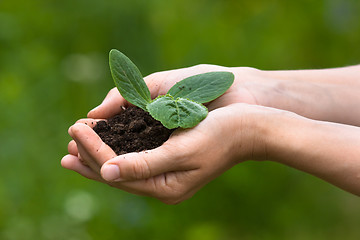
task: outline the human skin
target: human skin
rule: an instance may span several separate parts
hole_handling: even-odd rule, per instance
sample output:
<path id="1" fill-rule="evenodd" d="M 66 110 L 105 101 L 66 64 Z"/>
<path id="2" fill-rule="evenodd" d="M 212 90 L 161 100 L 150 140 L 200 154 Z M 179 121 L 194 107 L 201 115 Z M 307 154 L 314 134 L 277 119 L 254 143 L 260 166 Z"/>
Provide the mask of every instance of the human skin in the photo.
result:
<path id="1" fill-rule="evenodd" d="M 200 65 L 189 68 L 156 73 L 145 78 L 153 98 L 160 94 L 164 94 L 177 82 L 189 76 L 210 71 L 232 71 L 235 76 L 235 82 L 225 94 L 207 105 L 210 111 L 208 117 L 193 129 L 175 131 L 168 141 L 158 148 L 140 153 L 131 153 L 118 156 L 105 144 L 101 140 L 91 128 L 98 119 L 104 119 L 121 112 L 121 106 L 129 105 L 120 95 L 116 89 L 111 90 L 101 105 L 88 113 L 89 119 L 81 119 L 68 130 L 73 139 L 68 146 L 69 154 L 62 159 L 62 166 L 75 171 L 88 178 L 93 179 L 132 193 L 154 197 L 168 204 L 178 203 L 190 197 L 206 184 L 236 164 L 249 160 L 269 160 L 284 164 L 314 175 L 355 194 L 360 195 L 360 128 L 355 127 L 360 125 L 360 109 L 353 106 L 360 102 L 360 66 L 336 69 L 288 71 L 263 71 L 251 68 L 229 68 L 211 65 Z"/>

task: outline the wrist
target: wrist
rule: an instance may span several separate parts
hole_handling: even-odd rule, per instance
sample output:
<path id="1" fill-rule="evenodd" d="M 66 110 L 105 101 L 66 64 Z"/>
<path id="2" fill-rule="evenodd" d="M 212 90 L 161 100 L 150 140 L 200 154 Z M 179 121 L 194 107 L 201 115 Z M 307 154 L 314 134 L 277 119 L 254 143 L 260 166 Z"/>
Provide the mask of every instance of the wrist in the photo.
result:
<path id="1" fill-rule="evenodd" d="M 212 130 L 213 128 L 214 135 L 212 136 L 207 133 L 209 139 L 214 139 L 223 151 L 221 155 L 225 157 L 227 166 L 232 166 L 247 160 L 252 160 L 259 157 L 261 155 L 258 150 L 260 145 L 258 141 L 260 135 L 261 129 L 256 123 L 261 121 L 259 115 L 261 115 L 261 110 L 258 108 L 264 108 L 260 106 L 241 103 L 237 103 L 213 110 L 209 114 L 209 118 L 217 121 L 211 121 L 213 125 L 209 125 Z"/>
<path id="2" fill-rule="evenodd" d="M 303 131 L 304 127 L 310 120 L 302 117 L 294 113 L 278 109 L 266 107 L 249 105 L 251 110 L 247 112 L 247 116 L 241 122 L 241 135 L 247 137 L 242 140 L 243 146 L 246 146 L 246 151 L 243 151 L 241 157 L 243 160 L 270 161 L 280 162 L 288 156 L 287 153 L 291 155 L 291 151 L 296 151 L 296 147 L 300 144 L 294 144 L 294 139 L 296 140 L 300 136 L 304 134 Z"/>
<path id="3" fill-rule="evenodd" d="M 301 117 L 293 113 L 277 109 L 255 105 L 243 104 L 234 104 L 235 109 L 233 112 L 231 117 L 236 121 L 235 127 L 230 131 L 236 140 L 233 143 L 232 148 L 236 158 L 236 164 L 248 160 L 256 160 L 260 161 L 267 160 L 274 160 L 276 157 L 276 151 L 272 151 L 277 148 L 278 141 L 281 136 L 282 132 L 288 128 L 287 123 L 288 119 Z"/>
<path id="4" fill-rule="evenodd" d="M 274 114 L 269 118 L 266 119 L 264 125 L 267 130 L 264 136 L 264 147 L 266 150 L 266 160 L 272 161 L 280 163 L 287 165 L 292 165 L 287 161 L 296 162 L 297 155 L 303 152 L 307 149 L 311 148 L 311 146 L 307 146 L 306 140 L 309 134 L 308 130 L 317 127 L 312 125 L 314 121 L 303 117 L 291 112 L 279 110 L 278 114 Z"/>

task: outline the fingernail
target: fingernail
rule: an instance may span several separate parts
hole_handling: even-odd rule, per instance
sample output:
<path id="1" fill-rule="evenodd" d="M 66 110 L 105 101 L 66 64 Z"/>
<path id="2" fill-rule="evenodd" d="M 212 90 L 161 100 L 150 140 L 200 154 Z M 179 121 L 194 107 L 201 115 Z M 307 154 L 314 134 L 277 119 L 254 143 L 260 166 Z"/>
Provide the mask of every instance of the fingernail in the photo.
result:
<path id="1" fill-rule="evenodd" d="M 120 171 L 118 166 L 113 164 L 106 164 L 108 165 L 104 165 L 101 170 L 101 174 L 104 180 L 105 179 L 107 181 L 121 181 L 122 179 L 120 177 Z"/>

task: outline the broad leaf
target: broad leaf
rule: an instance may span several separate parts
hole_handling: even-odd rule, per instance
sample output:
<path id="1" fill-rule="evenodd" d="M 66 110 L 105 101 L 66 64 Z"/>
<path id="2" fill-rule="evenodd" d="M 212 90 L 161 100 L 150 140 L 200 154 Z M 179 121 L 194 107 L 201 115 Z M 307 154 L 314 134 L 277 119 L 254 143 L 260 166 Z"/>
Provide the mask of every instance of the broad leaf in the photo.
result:
<path id="1" fill-rule="evenodd" d="M 150 92 L 139 70 L 133 62 L 127 57 L 118 50 L 112 49 L 109 54 L 109 58 L 110 68 L 115 84 L 119 91 L 122 96 L 129 102 L 145 110 L 146 110 L 146 105 L 151 101 Z"/>
<path id="2" fill-rule="evenodd" d="M 180 97 L 192 100 L 196 102 L 203 103 L 209 102 L 215 99 L 223 94 L 232 84 L 234 80 L 234 75 L 230 72 L 210 72 L 202 74 L 196 75 L 187 78 L 175 84 L 167 93 L 176 98 Z"/>
<path id="3" fill-rule="evenodd" d="M 187 99 L 181 98 L 174 99 L 171 95 L 165 95 L 157 98 L 147 105 L 147 109 L 153 118 L 161 122 L 167 128 L 171 129 L 179 127 L 186 128 L 190 128 L 195 126 L 206 117 L 208 112 L 206 107 L 201 104 Z"/>

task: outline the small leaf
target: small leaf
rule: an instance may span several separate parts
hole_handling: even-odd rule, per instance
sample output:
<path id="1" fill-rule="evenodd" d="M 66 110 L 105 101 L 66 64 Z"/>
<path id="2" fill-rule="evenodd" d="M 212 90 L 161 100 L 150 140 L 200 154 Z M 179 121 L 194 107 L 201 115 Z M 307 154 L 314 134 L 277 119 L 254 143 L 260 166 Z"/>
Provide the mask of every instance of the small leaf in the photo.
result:
<path id="1" fill-rule="evenodd" d="M 161 122 L 166 128 L 170 129 L 177 128 L 178 126 L 178 114 L 175 100 L 171 96 L 167 95 L 163 96 L 160 96 L 153 100 L 152 102 L 147 105 L 147 110 L 153 118 Z"/>
<path id="2" fill-rule="evenodd" d="M 146 110 L 146 105 L 151 101 L 150 92 L 139 70 L 133 62 L 121 52 L 115 49 L 112 49 L 109 54 L 109 58 L 110 68 L 115 84 L 119 91 L 122 96 L 129 102 L 145 110 Z"/>
<path id="3" fill-rule="evenodd" d="M 232 84 L 234 80 L 234 75 L 230 72 L 209 72 L 203 74 L 195 75 L 187 78 L 175 84 L 168 92 L 168 93 L 176 99 L 177 97 L 185 98 L 201 103 L 209 102 L 215 99 L 223 94 Z"/>
<path id="4" fill-rule="evenodd" d="M 190 128 L 195 126 L 200 122 L 207 116 L 208 112 L 207 108 L 200 103 L 187 99 L 183 98 L 177 98 L 176 101 L 178 109 L 179 121 L 179 127 L 186 128 Z"/>
<path id="5" fill-rule="evenodd" d="M 147 109 L 153 118 L 159 121 L 167 128 L 171 129 L 179 127 L 186 128 L 190 128 L 195 126 L 206 117 L 208 112 L 206 107 L 201 104 L 187 99 L 181 98 L 174 99 L 171 95 L 165 95 L 157 98 L 147 105 Z"/>

